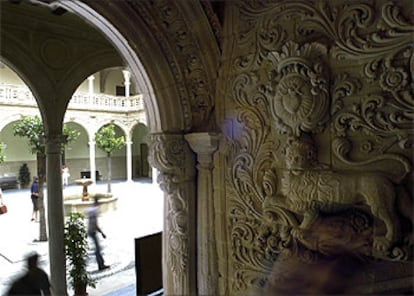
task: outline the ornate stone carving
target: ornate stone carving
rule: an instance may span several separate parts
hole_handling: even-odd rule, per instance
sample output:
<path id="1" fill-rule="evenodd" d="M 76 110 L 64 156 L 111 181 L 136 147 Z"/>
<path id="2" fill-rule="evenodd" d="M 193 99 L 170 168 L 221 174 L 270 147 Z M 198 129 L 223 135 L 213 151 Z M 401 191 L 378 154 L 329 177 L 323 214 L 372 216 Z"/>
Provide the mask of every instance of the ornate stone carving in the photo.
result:
<path id="1" fill-rule="evenodd" d="M 271 81 L 274 91 L 274 96 L 271 102 L 270 101 L 272 120 L 275 124 L 276 131 L 287 133 L 289 135 L 299 136 L 303 132 L 308 132 L 317 133 L 322 131 L 328 118 L 329 102 L 327 74 L 327 69 L 321 64 L 321 57 L 326 55 L 326 48 L 320 44 L 312 43 L 301 46 L 293 42 L 289 42 L 282 47 L 282 51 L 274 53 L 275 63 L 278 67 L 274 72 L 275 78 Z"/>
<path id="2" fill-rule="evenodd" d="M 413 76 L 412 25 L 404 19 L 404 3 L 378 2 L 320 1 L 316 2 L 298 1 L 241 1 L 234 5 L 234 12 L 241 18 L 234 25 L 229 48 L 228 65 L 228 79 L 223 82 L 223 89 L 230 89 L 225 119 L 229 145 L 226 194 L 229 198 L 228 207 L 232 258 L 229 263 L 233 294 L 266 283 L 270 266 L 285 252 L 312 262 L 347 251 L 358 256 L 372 256 L 394 260 L 412 259 L 412 243 L 409 237 L 412 231 L 412 217 L 408 192 L 412 192 L 411 178 L 413 98 L 412 88 Z M 309 135 L 309 143 L 302 139 Z M 300 225 L 306 226 L 304 231 L 300 231 Z"/>
<path id="3" fill-rule="evenodd" d="M 221 11 L 219 10 L 223 10 L 224 3 L 214 3 L 215 8 L 214 10 L 213 3 L 209 2 L 205 1 L 202 1 L 201 3 L 214 33 L 218 46 L 221 48 L 223 37 L 222 38 L 223 32 L 222 25 L 220 17 Z"/>
<path id="4" fill-rule="evenodd" d="M 226 138 L 228 144 L 226 151 L 231 166 L 228 171 L 226 192 L 231 198 L 229 206 L 231 248 L 229 248 L 233 258 L 230 272 L 233 278 L 232 285 L 232 290 L 237 291 L 245 290 L 252 284 L 260 286 L 264 285 L 266 281 L 266 272 L 271 270 L 272 263 L 275 257 L 274 248 L 263 249 L 261 245 L 269 243 L 257 241 L 261 232 L 271 235 L 268 229 L 260 227 L 262 218 L 262 204 L 267 192 L 276 192 L 277 185 L 270 169 L 272 163 L 273 155 L 280 143 L 269 138 L 271 128 L 269 124 L 267 102 L 266 98 L 255 86 L 255 82 L 259 77 L 253 73 L 246 75 L 242 74 L 237 76 L 233 84 L 234 99 L 236 103 L 236 114 L 231 122 L 232 126 L 233 139 Z M 270 237 L 267 241 L 272 245 Z"/>
<path id="5" fill-rule="evenodd" d="M 174 279 L 167 284 L 169 293 L 190 293 L 192 290 L 183 283 L 190 283 L 189 275 L 191 268 L 189 261 L 189 257 L 191 252 L 190 239 L 190 215 L 189 196 L 186 187 L 188 182 L 193 180 L 195 174 L 194 169 L 194 157 L 182 135 L 167 135 L 163 134 L 157 135 L 153 134 L 149 136 L 149 161 L 151 165 L 159 170 L 158 181 L 166 196 L 164 234 L 167 238 L 164 252 L 167 263 L 166 267 L 169 271 L 167 277 Z"/>
<path id="6" fill-rule="evenodd" d="M 199 47 L 199 41 L 196 40 L 191 27 L 187 24 L 185 13 L 177 2 L 161 0 L 149 2 L 145 4 L 134 1 L 129 1 L 129 5 L 142 16 L 150 27 L 162 48 L 169 63 L 179 89 L 185 119 L 186 129 L 191 129 L 197 131 L 208 130 L 210 124 L 214 122 L 211 115 L 214 111 L 214 103 L 210 94 L 214 92 L 214 87 L 209 80 L 210 78 L 204 63 L 203 52 Z"/>
<path id="7" fill-rule="evenodd" d="M 362 204 L 369 206 L 371 212 L 377 220 L 382 221 L 386 228 L 385 233 L 374 237 L 374 255 L 384 257 L 392 257 L 392 251 L 396 244 L 401 244 L 401 231 L 396 206 L 398 204 L 410 205 L 409 197 L 406 193 L 398 195 L 394 185 L 388 177 L 376 172 L 360 172 L 356 171 L 344 172 L 336 172 L 324 169 L 318 162 L 315 148 L 313 142 L 301 139 L 292 141 L 288 144 L 286 156 L 287 170 L 283 172 L 281 193 L 286 197 L 284 204 L 291 211 L 304 217 L 299 226 L 300 232 L 309 228 L 315 220 L 317 220 L 321 211 L 331 213 L 347 207 L 355 207 Z M 412 216 L 403 209 L 401 214 L 405 214 L 410 221 Z"/>

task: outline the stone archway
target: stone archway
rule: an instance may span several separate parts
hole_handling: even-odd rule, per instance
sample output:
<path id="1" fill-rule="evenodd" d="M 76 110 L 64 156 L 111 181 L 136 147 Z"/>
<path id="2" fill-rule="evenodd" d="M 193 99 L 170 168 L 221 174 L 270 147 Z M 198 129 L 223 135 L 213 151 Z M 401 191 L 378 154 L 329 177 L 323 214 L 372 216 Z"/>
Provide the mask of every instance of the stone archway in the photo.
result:
<path id="1" fill-rule="evenodd" d="M 80 1 L 60 1 L 41 0 L 30 2 L 39 4 L 43 8 L 48 6 L 54 9 L 58 5 L 80 17 L 98 29 L 113 46 L 128 66 L 143 94 L 148 117 L 149 137 L 150 163 L 160 171 L 159 182 L 165 193 L 165 217 L 163 247 L 163 274 L 164 289 L 167 294 L 196 294 L 195 231 L 195 198 L 196 194 L 195 175 L 195 156 L 189 147 L 183 133 L 191 131 L 210 130 L 214 125 L 214 108 L 213 97 L 219 62 L 219 49 L 209 26 L 200 26 L 197 32 L 193 34 L 193 26 L 201 18 L 206 18 L 200 3 L 191 6 L 177 2 L 156 3 L 136 6 L 131 2 L 113 2 L 110 7 L 99 1 L 86 4 Z M 58 171 L 61 126 L 66 103 L 71 98 L 61 91 L 60 96 L 52 97 L 38 95 L 47 132 L 47 143 L 48 159 L 48 172 Z M 50 236 L 51 241 L 58 244 L 57 253 L 51 256 L 51 268 L 55 274 L 62 274 L 61 270 L 64 263 L 59 253 L 61 239 L 60 224 L 52 231 L 56 236 Z M 57 293 L 62 293 L 66 288 L 65 279 L 55 276 L 52 281 Z M 51 184 L 49 190 L 59 192 L 61 188 L 52 184 L 60 184 L 60 178 L 55 180 L 52 175 L 48 180 Z M 158 34 L 157 28 L 166 23 L 171 24 L 165 32 Z M 158 17 L 158 11 L 174 11 L 173 19 L 167 14 Z M 53 106 L 58 97 L 60 101 L 61 112 L 57 113 Z M 155 19 L 158 24 L 143 21 L 147 15 Z M 75 86 L 76 76 L 64 81 Z M 72 71 L 85 79 L 88 73 Z M 133 26 L 124 17 L 132 14 Z M 177 31 L 181 37 L 174 40 Z M 59 208 L 60 204 L 52 204 L 50 206 Z M 13 60 L 13 52 L 9 51 L 9 55 Z M 88 65 L 93 68 L 94 63 Z"/>
<path id="2" fill-rule="evenodd" d="M 63 7 L 73 12 L 82 18 L 87 20 L 107 38 L 125 61 L 136 80 L 136 85 L 140 85 L 140 90 L 144 97 L 146 110 L 149 122 L 148 122 L 151 132 L 160 132 L 164 130 L 162 122 L 165 122 L 164 125 L 173 127 L 176 131 L 181 129 L 182 124 L 179 124 L 174 128 L 174 122 L 167 122 L 170 121 L 167 115 L 162 115 L 163 108 L 158 106 L 159 95 L 154 90 L 151 80 L 147 73 L 147 71 L 142 64 L 140 59 L 134 49 L 129 44 L 128 40 L 108 21 L 97 12 L 88 6 L 78 1 L 56 1 Z M 172 104 L 178 108 L 181 105 L 179 101 L 178 104 Z M 168 68 L 168 64 L 163 67 Z M 179 112 L 181 110 L 175 110 Z"/>
<path id="3" fill-rule="evenodd" d="M 165 294 L 178 295 L 196 295 L 196 243 L 195 239 L 196 213 L 195 157 L 184 137 L 184 132 L 214 129 L 214 104 L 212 100 L 218 65 L 218 51 L 212 32 L 204 32 L 208 26 L 200 27 L 197 33 L 197 40 L 189 38 L 192 32 L 191 26 L 201 18 L 205 17 L 199 4 L 184 7 L 178 2 L 159 3 L 155 5 L 137 5 L 125 2 L 112 3 L 111 8 L 101 2 L 93 2 L 86 4 L 76 1 L 56 1 L 66 8 L 86 19 L 102 32 L 111 42 L 126 62 L 140 89 L 143 94 L 148 117 L 149 137 L 149 162 L 161 172 L 158 179 L 165 194 L 163 245 L 163 283 Z M 175 36 L 177 31 L 184 39 L 171 40 L 159 33 L 153 24 L 144 20 L 155 11 L 174 11 L 174 19 L 158 19 L 159 25 L 171 22 L 171 32 L 167 32 L 168 36 Z M 135 21 L 133 27 L 125 19 L 125 14 Z M 166 6 L 157 8 L 158 4 Z M 145 35 L 145 39 L 137 37 Z"/>

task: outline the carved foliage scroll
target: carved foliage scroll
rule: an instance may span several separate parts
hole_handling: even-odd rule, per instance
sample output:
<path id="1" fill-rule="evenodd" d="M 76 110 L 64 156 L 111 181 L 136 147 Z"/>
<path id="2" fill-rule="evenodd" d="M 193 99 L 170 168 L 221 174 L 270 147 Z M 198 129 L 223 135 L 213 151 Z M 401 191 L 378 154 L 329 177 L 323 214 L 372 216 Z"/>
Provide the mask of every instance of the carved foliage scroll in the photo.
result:
<path id="1" fill-rule="evenodd" d="M 376 5 L 343 1 L 289 1 L 276 3 L 272 1 L 246 1 L 237 6 L 240 16 L 231 63 L 233 108 L 228 111 L 228 119 L 232 124 L 232 133 L 228 135 L 229 148 L 228 161 L 230 168 L 227 178 L 229 222 L 233 256 L 230 261 L 233 293 L 264 284 L 267 280 L 265 274 L 280 252 L 293 252 L 311 260 L 319 254 L 332 255 L 338 250 L 337 240 L 356 254 L 373 255 L 372 244 L 385 252 L 377 255 L 391 259 L 405 259 L 411 254 L 400 243 L 393 249 L 379 240 L 374 241 L 374 217 L 356 209 L 339 210 L 323 200 L 324 192 L 328 198 L 340 197 L 344 188 L 339 185 L 346 177 L 335 170 L 350 170 L 354 177 L 344 183 L 352 187 L 351 183 L 368 177 L 391 190 L 397 184 L 397 190 L 389 193 L 400 203 L 401 192 L 411 173 L 413 132 L 412 121 L 414 112 L 413 87 L 413 61 L 412 36 L 414 26 L 407 21 L 403 13 L 404 8 L 392 2 L 380 2 Z M 314 224 L 310 223 L 306 235 L 295 230 L 313 219 L 307 210 L 324 209 L 325 215 L 318 215 Z M 310 187 L 294 185 L 294 178 L 306 182 L 319 184 L 311 194 L 307 191 Z M 317 147 L 322 147 L 328 152 L 327 164 L 321 162 Z M 296 194 L 309 198 L 309 204 L 288 200 Z M 386 227 L 393 232 L 394 222 L 401 216 L 388 218 Z M 285 163 L 289 153 L 300 163 Z M 325 237 L 316 235 L 322 229 L 330 229 Z M 378 181 L 392 167 L 395 171 Z M 345 206 L 354 201 L 344 198 Z M 364 171 L 374 172 L 372 176 L 364 175 Z M 295 176 L 297 171 L 304 173 L 302 177 Z M 303 188 L 303 193 L 294 192 Z M 394 210 L 394 204 L 387 207 Z"/>
<path id="2" fill-rule="evenodd" d="M 145 3 L 134 1 L 129 1 L 129 5 L 143 16 L 145 20 L 150 26 L 162 48 L 170 65 L 178 86 L 184 111 L 185 124 L 187 129 L 200 130 L 205 129 L 210 123 L 212 113 L 214 109 L 214 103 L 210 94 L 215 92 L 211 83 L 209 75 L 206 70 L 202 53 L 191 27 L 192 24 L 188 23 L 181 7 L 175 1 L 157 0 Z M 190 105 L 191 110 L 187 107 Z"/>
<path id="3" fill-rule="evenodd" d="M 194 160 L 187 144 L 181 135 L 151 135 L 149 141 L 149 161 L 153 167 L 156 167 L 159 171 L 158 181 L 166 196 L 166 212 L 165 216 L 166 220 L 164 231 L 168 237 L 168 254 L 166 258 L 173 275 L 178 276 L 184 275 L 188 265 L 188 259 L 189 250 L 188 248 L 189 234 L 188 224 L 189 208 L 188 202 L 183 194 L 182 186 L 185 186 L 184 182 L 191 180 L 194 174 Z"/>
<path id="4" fill-rule="evenodd" d="M 232 197 L 229 211 L 230 216 L 233 262 L 234 277 L 233 290 L 245 290 L 253 283 L 260 286 L 265 283 L 265 270 L 270 271 L 275 254 L 272 249 L 272 243 L 266 239 L 259 241 L 261 221 L 263 215 L 261 206 L 267 194 L 271 194 L 276 191 L 276 180 L 271 168 L 269 161 L 277 144 L 269 140 L 270 127 L 265 123 L 268 116 L 266 107 L 267 103 L 262 94 L 249 86 L 254 85 L 253 81 L 258 78 L 253 75 L 240 75 L 234 82 L 233 86 L 237 107 L 237 116 L 234 120 L 234 131 L 237 137 L 236 141 L 229 139 L 230 143 L 229 155 L 232 166 L 228 173 L 228 189 Z M 269 248 L 263 249 L 262 244 L 266 244 Z"/>

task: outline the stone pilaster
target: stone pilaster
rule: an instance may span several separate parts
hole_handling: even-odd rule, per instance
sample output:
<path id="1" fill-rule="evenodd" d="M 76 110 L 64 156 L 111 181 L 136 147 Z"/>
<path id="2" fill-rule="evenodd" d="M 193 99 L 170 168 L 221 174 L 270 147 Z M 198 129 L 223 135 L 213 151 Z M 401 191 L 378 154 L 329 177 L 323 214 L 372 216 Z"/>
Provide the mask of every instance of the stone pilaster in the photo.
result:
<path id="1" fill-rule="evenodd" d="M 189 142 L 191 148 L 197 155 L 197 159 L 198 163 L 197 167 L 198 171 L 197 190 L 197 268 L 198 290 L 198 295 L 217 295 L 218 287 L 218 280 L 217 247 L 216 249 L 214 214 L 215 209 L 214 205 L 212 169 L 213 171 L 213 153 L 218 149 L 218 135 L 213 133 L 194 133 L 185 135 L 185 139 Z"/>
<path id="2" fill-rule="evenodd" d="M 53 295 L 67 295 L 66 276 L 66 262 L 64 242 L 64 221 L 63 198 L 61 172 L 61 148 L 63 141 L 62 135 L 58 135 L 46 138 L 46 156 L 48 195 L 47 201 L 48 209 L 49 251 L 51 282 L 53 291 Z M 53 196 L 49 195 L 53 192 Z"/>
<path id="3" fill-rule="evenodd" d="M 165 220 L 163 234 L 163 287 L 166 295 L 196 295 L 196 289 L 195 234 L 195 190 L 194 181 L 195 175 L 194 156 L 183 136 L 176 134 L 152 134 L 149 138 L 149 160 L 151 165 L 159 170 L 158 181 L 162 190 L 164 191 L 164 214 Z"/>

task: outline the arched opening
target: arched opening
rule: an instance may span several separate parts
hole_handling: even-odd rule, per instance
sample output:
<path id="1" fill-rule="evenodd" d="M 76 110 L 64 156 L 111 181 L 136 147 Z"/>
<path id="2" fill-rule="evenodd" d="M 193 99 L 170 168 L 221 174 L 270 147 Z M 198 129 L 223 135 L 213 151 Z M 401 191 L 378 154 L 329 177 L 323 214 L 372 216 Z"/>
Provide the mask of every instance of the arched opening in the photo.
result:
<path id="1" fill-rule="evenodd" d="M 133 61 L 133 63 L 128 63 L 132 73 L 139 74 L 139 76 L 136 80 L 140 90 L 144 92 L 147 111 L 147 116 L 150 122 L 149 124 L 151 131 L 161 131 L 162 122 L 165 121 L 164 125 L 171 127 L 172 130 L 180 130 L 182 119 L 175 120 L 179 116 L 160 115 L 155 98 L 155 95 L 150 82 L 138 59 L 129 47 L 123 57 L 127 60 Z M 72 85 L 56 95 L 52 93 L 53 88 L 50 84 L 50 81 L 42 81 L 32 89 L 41 102 L 40 107 L 44 119 L 46 119 L 45 124 L 46 128 L 50 131 L 58 130 L 59 126 L 53 124 L 58 122 L 62 112 L 61 106 L 64 101 L 58 102 L 58 100 L 54 102 L 58 108 L 54 110 L 52 107 L 53 105 L 49 99 L 56 99 L 70 101 L 68 95 L 73 93 L 75 82 L 79 82 L 81 76 L 85 77 L 93 71 L 87 69 L 78 73 L 66 81 L 69 85 L 72 81 Z M 24 77 L 24 81 L 29 83 L 36 80 L 35 78 L 36 69 L 30 67 L 30 58 L 19 62 L 18 68 L 23 69 Z M 14 57 L 12 50 L 8 49 L 5 54 L 5 59 L 13 60 L 13 58 L 18 59 L 18 57 Z M 183 114 L 180 112 L 174 112 L 168 108 L 164 113 L 174 113 L 178 115 Z M 124 52 L 126 41 L 121 46 L 120 52 Z M 100 23 L 107 25 L 103 20 L 98 18 Z M 179 108 L 180 104 L 172 104 L 175 108 Z M 173 120 L 169 125 L 167 120 Z M 48 87 L 42 88 L 43 85 L 49 85 Z M 105 32 L 105 28 L 100 29 Z M 82 11 L 81 7 L 78 11 Z M 45 77 L 50 75 L 42 75 Z M 165 117 L 162 121 L 161 117 Z M 54 182 L 50 178 L 49 181 Z M 76 73 L 76 70 L 71 73 Z M 109 35 L 113 34 L 112 31 Z M 118 36 L 120 39 L 120 33 Z"/>
<path id="2" fill-rule="evenodd" d="M 89 160 L 88 155 L 89 151 L 88 146 L 88 133 L 86 128 L 82 125 L 74 121 L 64 123 L 68 126 L 74 130 L 78 131 L 79 135 L 76 140 L 63 147 L 62 152 L 62 165 L 67 167 L 69 173 L 68 184 L 74 184 L 75 180 L 82 177 L 79 172 L 88 171 L 89 165 Z"/>

